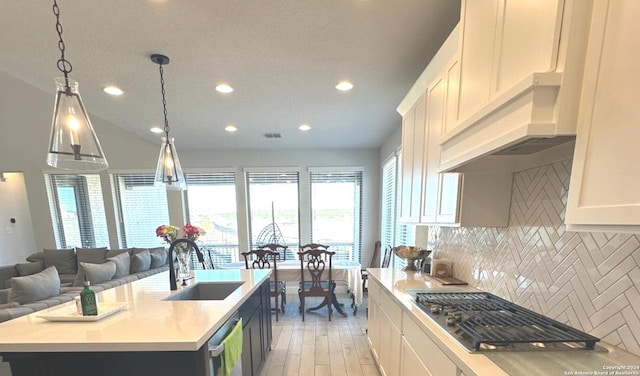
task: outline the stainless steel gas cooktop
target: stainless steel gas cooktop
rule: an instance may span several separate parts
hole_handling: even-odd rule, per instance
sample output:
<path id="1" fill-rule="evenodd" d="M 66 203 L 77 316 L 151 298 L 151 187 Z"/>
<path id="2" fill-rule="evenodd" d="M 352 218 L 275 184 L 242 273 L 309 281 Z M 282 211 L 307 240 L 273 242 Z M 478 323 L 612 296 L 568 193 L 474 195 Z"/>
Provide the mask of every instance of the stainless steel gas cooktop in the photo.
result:
<path id="1" fill-rule="evenodd" d="M 571 350 L 575 349 L 594 350 L 596 344 L 600 339 L 547 317 L 534 312 L 489 293 L 481 292 L 420 292 L 415 294 L 414 303 L 470 351 L 529 351 L 552 350 Z"/>

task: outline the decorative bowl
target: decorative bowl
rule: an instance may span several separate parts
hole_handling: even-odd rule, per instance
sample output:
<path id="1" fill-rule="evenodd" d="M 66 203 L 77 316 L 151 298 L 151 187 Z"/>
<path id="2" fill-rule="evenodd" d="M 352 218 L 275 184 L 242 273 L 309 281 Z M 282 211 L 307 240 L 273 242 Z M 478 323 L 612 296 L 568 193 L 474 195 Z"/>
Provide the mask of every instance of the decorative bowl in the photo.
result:
<path id="1" fill-rule="evenodd" d="M 407 259 L 407 265 L 401 270 L 408 271 L 417 271 L 418 269 L 415 264 L 415 260 L 421 260 L 427 258 L 431 252 L 431 250 L 424 249 L 414 246 L 408 246 L 403 245 L 392 248 L 395 254 L 398 258 Z"/>

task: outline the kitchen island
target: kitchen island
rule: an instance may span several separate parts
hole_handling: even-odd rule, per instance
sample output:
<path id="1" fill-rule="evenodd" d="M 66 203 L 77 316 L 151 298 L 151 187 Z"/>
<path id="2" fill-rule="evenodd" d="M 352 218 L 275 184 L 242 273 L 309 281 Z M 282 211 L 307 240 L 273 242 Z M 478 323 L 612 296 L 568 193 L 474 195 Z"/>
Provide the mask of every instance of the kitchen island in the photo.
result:
<path id="1" fill-rule="evenodd" d="M 445 286 L 419 272 L 406 272 L 396 269 L 386 268 L 382 269 L 369 269 L 369 317 L 368 340 L 375 359 L 386 375 L 406 375 L 415 374 L 452 376 L 493 375 L 531 375 L 535 376 L 566 375 L 640 375 L 640 358 L 614 347 L 599 343 L 596 350 L 538 351 L 511 352 L 503 351 L 470 352 L 413 302 L 415 293 L 419 291 L 446 292 L 474 292 L 479 290 L 469 286 Z"/>
<path id="2" fill-rule="evenodd" d="M 245 376 L 258 372 L 271 345 L 271 313 L 269 294 L 269 270 L 198 270 L 186 286 L 179 286 L 177 291 L 170 291 L 168 271 L 104 291 L 96 294 L 100 305 L 126 303 L 126 309 L 96 322 L 51 322 L 39 317 L 45 315 L 76 312 L 75 303 L 71 302 L 0 324 L 0 355 L 11 364 L 13 376 L 30 375 L 171 375 L 175 374 L 208 375 L 208 339 L 235 313 L 243 318 L 243 348 L 242 363 Z M 167 300 L 180 297 L 197 284 L 207 282 L 240 284 L 228 296 L 218 300 Z"/>

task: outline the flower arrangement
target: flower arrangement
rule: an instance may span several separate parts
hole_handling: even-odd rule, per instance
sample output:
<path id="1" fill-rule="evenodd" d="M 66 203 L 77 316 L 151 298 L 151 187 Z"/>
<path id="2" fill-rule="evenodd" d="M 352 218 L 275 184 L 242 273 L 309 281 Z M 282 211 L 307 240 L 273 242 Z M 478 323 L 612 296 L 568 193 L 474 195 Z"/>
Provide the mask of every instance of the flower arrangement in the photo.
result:
<path id="1" fill-rule="evenodd" d="M 185 237 L 190 240 L 195 241 L 202 235 L 206 234 L 205 230 L 199 227 L 191 225 L 190 223 L 187 223 L 183 226 L 182 231 Z"/>
<path id="2" fill-rule="evenodd" d="M 178 227 L 171 225 L 161 225 L 156 228 L 156 236 L 161 237 L 168 243 L 172 242 L 178 238 L 178 233 L 180 229 Z M 186 223 L 182 228 L 183 237 L 188 239 L 192 241 L 196 241 L 200 236 L 206 234 L 205 230 L 199 227 L 191 225 L 190 223 Z"/>
<path id="3" fill-rule="evenodd" d="M 156 235 L 157 237 L 161 237 L 166 241 L 164 242 L 170 243 L 177 239 L 178 233 L 179 228 L 175 226 L 169 225 L 161 225 L 156 228 Z"/>

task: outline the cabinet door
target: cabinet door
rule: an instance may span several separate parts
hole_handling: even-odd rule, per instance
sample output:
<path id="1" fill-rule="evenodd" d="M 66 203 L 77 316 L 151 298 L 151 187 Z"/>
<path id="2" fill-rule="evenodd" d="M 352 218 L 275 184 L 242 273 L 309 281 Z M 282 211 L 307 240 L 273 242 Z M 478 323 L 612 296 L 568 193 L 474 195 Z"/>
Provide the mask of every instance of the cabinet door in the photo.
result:
<path id="1" fill-rule="evenodd" d="M 526 1 L 516 1 L 502 0 L 498 17 L 501 22 L 498 22 L 495 65 L 496 77 L 492 93 L 492 97 L 513 86 L 534 72 L 547 72 L 554 71 L 556 66 L 562 20 L 562 13 L 564 0 Z"/>
<path id="2" fill-rule="evenodd" d="M 401 163 L 402 177 L 400 221 L 416 223 L 419 219 L 421 199 L 422 177 L 422 170 L 424 154 L 424 141 L 426 108 L 425 106 L 426 96 L 425 92 L 403 118 L 402 143 L 402 158 Z"/>
<path id="3" fill-rule="evenodd" d="M 413 173 L 414 141 L 415 107 L 413 107 L 403 116 L 402 135 L 401 173 L 400 216 L 400 221 L 407 222 L 411 221 L 412 217 L 411 214 L 411 203 Z"/>
<path id="4" fill-rule="evenodd" d="M 467 0 L 462 3 L 461 17 L 462 25 L 461 54 L 460 89 L 458 112 L 458 116 L 462 122 L 477 111 L 489 101 L 497 19 L 500 0 Z"/>
<path id="5" fill-rule="evenodd" d="M 438 173 L 440 161 L 440 139 L 443 133 L 447 98 L 448 68 L 443 74 L 434 80 L 428 90 L 426 149 L 424 166 L 424 183 L 421 218 L 422 223 L 440 223 L 449 224 L 456 223 L 458 219 L 460 180 L 460 173 Z M 454 62 L 448 66 L 457 64 Z"/>
<path id="6" fill-rule="evenodd" d="M 440 148 L 439 141 L 443 125 L 446 84 L 444 76 L 438 76 L 429 87 L 427 93 L 427 115 L 425 139 L 426 149 L 423 173 L 424 177 L 423 182 L 424 184 L 421 217 L 421 222 L 426 223 L 435 223 L 438 210 L 440 175 L 437 171 L 440 163 Z"/>
<path id="7" fill-rule="evenodd" d="M 378 301 L 369 296 L 368 307 L 368 319 L 367 332 L 372 353 L 377 362 L 380 363 L 380 345 L 381 313 L 379 303 Z M 373 281 L 369 281 L 370 284 Z"/>
<path id="8" fill-rule="evenodd" d="M 433 376 L 422 362 L 419 357 L 416 353 L 407 342 L 405 338 L 403 338 L 401 344 L 401 353 L 400 362 L 401 366 L 400 373 L 402 375 L 416 375 Z"/>
<path id="9" fill-rule="evenodd" d="M 423 332 L 420 325 L 416 324 L 413 318 L 408 314 L 404 314 L 402 322 L 402 332 L 407 345 L 414 351 L 417 356 L 431 373 L 437 375 L 448 375 L 452 376 L 456 374 L 457 367 L 453 361 L 446 356 L 429 336 Z"/>
<path id="10" fill-rule="evenodd" d="M 443 135 L 447 134 L 452 131 L 460 120 L 458 111 L 460 76 L 460 59 L 457 55 L 448 65 L 446 71 L 446 99 L 445 108 L 444 125 L 440 134 Z"/>
<path id="11" fill-rule="evenodd" d="M 576 225 L 640 225 L 640 149 L 637 144 L 640 137 L 637 90 L 640 86 L 640 50 L 631 35 L 638 35 L 640 27 L 637 21 L 640 16 L 640 2 L 633 0 L 597 1 L 594 6 L 585 70 L 576 141 L 566 215 L 566 223 Z"/>
<path id="12" fill-rule="evenodd" d="M 380 346 L 379 363 L 386 376 L 400 376 L 400 366 L 399 362 L 400 354 L 400 349 L 402 337 L 400 330 L 393 325 L 390 318 L 385 314 L 384 309 L 381 312 L 382 324 L 381 329 Z"/>
<path id="13" fill-rule="evenodd" d="M 461 186 L 462 174 L 456 173 L 444 173 L 439 175 L 439 196 L 438 209 L 436 217 L 436 223 L 455 223 L 459 221 L 459 210 L 461 202 Z"/>

